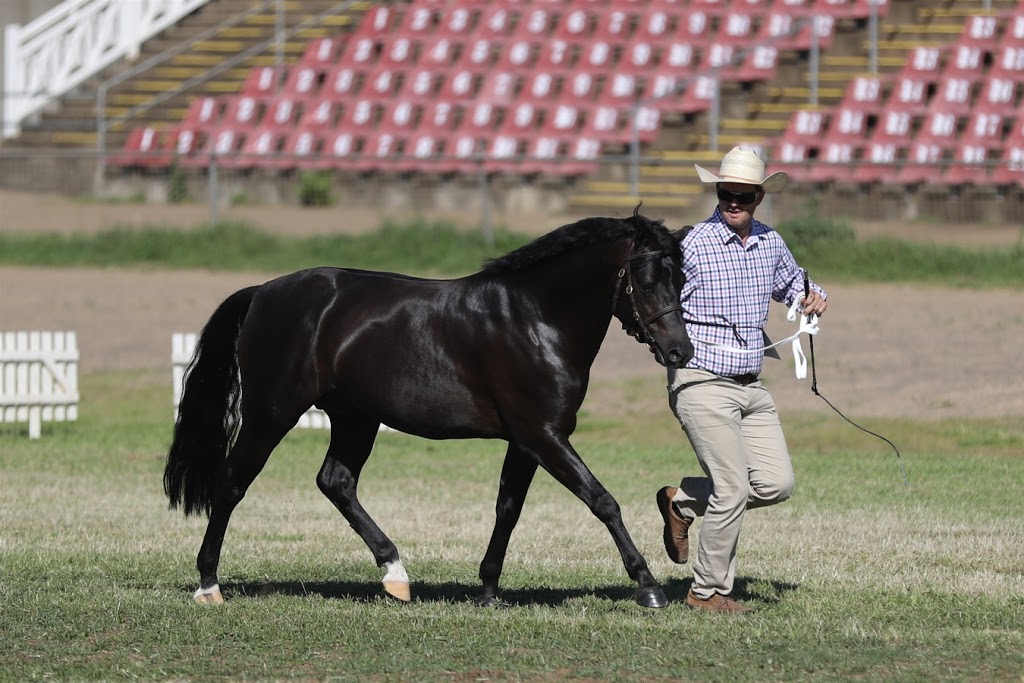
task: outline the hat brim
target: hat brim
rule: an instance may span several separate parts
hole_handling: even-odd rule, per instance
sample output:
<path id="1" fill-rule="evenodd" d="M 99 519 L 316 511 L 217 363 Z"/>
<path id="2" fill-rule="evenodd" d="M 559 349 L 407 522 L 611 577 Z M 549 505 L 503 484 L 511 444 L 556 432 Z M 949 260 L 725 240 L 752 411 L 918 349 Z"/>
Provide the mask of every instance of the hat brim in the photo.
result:
<path id="1" fill-rule="evenodd" d="M 729 182 L 756 185 L 760 185 L 766 193 L 774 193 L 782 191 L 788 185 L 789 179 L 788 174 L 782 171 L 776 172 L 769 175 L 760 182 L 755 182 L 750 179 L 737 178 L 725 176 L 721 177 L 694 163 L 694 166 L 700 179 L 704 183 L 712 183 Z"/>

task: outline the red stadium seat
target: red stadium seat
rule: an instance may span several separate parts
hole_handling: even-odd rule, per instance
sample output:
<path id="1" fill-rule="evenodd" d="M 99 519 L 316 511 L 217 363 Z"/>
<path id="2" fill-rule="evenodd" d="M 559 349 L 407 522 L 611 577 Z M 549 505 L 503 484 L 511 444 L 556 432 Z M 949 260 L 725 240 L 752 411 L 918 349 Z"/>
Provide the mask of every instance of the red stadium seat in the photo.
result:
<path id="1" fill-rule="evenodd" d="M 959 118 L 955 113 L 947 111 L 933 110 L 924 119 L 921 126 L 914 139 L 917 142 L 928 144 L 936 144 L 944 148 L 951 148 L 959 133 Z"/>
<path id="2" fill-rule="evenodd" d="M 715 96 L 716 86 L 715 79 L 705 76 L 696 76 L 685 83 L 680 93 L 679 102 L 677 111 L 681 113 L 694 113 L 709 110 Z"/>
<path id="3" fill-rule="evenodd" d="M 325 77 L 326 71 L 317 67 L 299 65 L 289 70 L 281 91 L 282 95 L 299 99 L 309 97 L 317 93 Z"/>
<path id="4" fill-rule="evenodd" d="M 627 142 L 631 140 L 632 134 L 628 126 L 628 112 L 622 112 L 618 107 L 607 105 L 598 105 L 587 110 L 583 130 L 584 135 L 599 140 L 603 143 L 614 142 Z"/>
<path id="5" fill-rule="evenodd" d="M 398 36 L 388 40 L 381 41 L 381 51 L 377 63 L 386 67 L 405 69 L 409 68 L 415 61 L 415 44 L 411 38 L 404 36 Z"/>
<path id="6" fill-rule="evenodd" d="M 896 181 L 903 184 L 916 184 L 921 183 L 934 184 L 939 183 L 942 173 L 942 165 L 948 148 L 936 142 L 914 141 L 909 147 L 905 163 L 901 166 L 896 175 Z"/>
<path id="7" fill-rule="evenodd" d="M 915 76 L 904 75 L 897 78 L 886 102 L 886 109 L 890 111 L 898 111 L 917 116 L 924 114 L 928 109 L 929 99 L 937 81 Z"/>
<path id="8" fill-rule="evenodd" d="M 982 80 L 987 61 L 990 61 L 994 46 L 982 46 L 971 44 L 955 44 L 947 56 L 947 61 L 942 73 L 944 77 L 954 77 L 974 81 Z"/>
<path id="9" fill-rule="evenodd" d="M 361 152 L 364 139 L 364 133 L 359 131 L 345 130 L 336 130 L 326 134 L 323 140 L 322 149 L 323 160 L 326 165 L 341 170 L 356 170 L 356 160 Z"/>
<path id="10" fill-rule="evenodd" d="M 952 158 L 946 171 L 941 177 L 941 181 L 947 184 L 956 185 L 974 184 L 981 185 L 990 183 L 988 164 L 989 164 L 989 150 L 986 146 L 969 142 L 960 142 L 953 151 Z"/>
<path id="11" fill-rule="evenodd" d="M 389 100 L 397 95 L 398 89 L 404 70 L 400 68 L 382 66 L 366 74 L 365 81 L 360 92 L 361 95 L 383 101 Z"/>
<path id="12" fill-rule="evenodd" d="M 974 84 L 971 80 L 958 77 L 945 77 L 938 85 L 938 90 L 933 99 L 933 105 L 943 110 L 962 115 L 969 113 L 972 107 Z"/>
<path id="13" fill-rule="evenodd" d="M 890 0 L 849 0 L 849 9 L 844 12 L 843 16 L 858 18 L 866 18 L 870 16 L 873 10 L 879 18 L 884 18 L 888 15 L 890 7 Z M 829 3 L 829 0 L 824 1 Z"/>
<path id="14" fill-rule="evenodd" d="M 349 66 L 341 65 L 333 68 L 326 73 L 321 91 L 322 96 L 330 97 L 340 100 L 347 100 L 359 93 L 366 72 Z"/>
<path id="15" fill-rule="evenodd" d="M 504 111 L 504 107 L 495 105 L 489 102 L 480 100 L 468 107 L 465 111 L 464 116 L 459 126 L 459 132 L 468 132 L 479 138 L 488 138 L 496 131 Z"/>
<path id="16" fill-rule="evenodd" d="M 442 83 L 440 92 L 438 96 L 441 100 L 455 104 L 467 104 L 475 100 L 482 80 L 487 71 L 464 68 L 457 68 L 448 74 Z"/>
<path id="17" fill-rule="evenodd" d="M 567 76 L 561 90 L 563 98 L 584 104 L 596 101 L 601 73 L 595 70 L 578 69 Z"/>
<path id="18" fill-rule="evenodd" d="M 404 154 L 394 162 L 394 170 L 401 173 L 408 172 L 414 172 L 429 173 L 438 172 L 438 160 L 443 151 L 445 140 L 435 135 L 418 130 L 405 139 Z"/>
<path id="19" fill-rule="evenodd" d="M 657 51 L 654 44 L 644 41 L 635 41 L 624 46 L 620 60 L 616 68 L 618 72 L 626 71 L 645 76 L 655 65 Z"/>
<path id="20" fill-rule="evenodd" d="M 426 105 L 422 113 L 419 129 L 425 133 L 433 134 L 441 137 L 445 137 L 454 131 L 461 108 L 443 100 L 436 100 Z"/>
<path id="21" fill-rule="evenodd" d="M 555 38 L 541 43 L 536 59 L 535 68 L 555 73 L 570 71 L 575 63 L 573 45 L 565 40 Z"/>
<path id="22" fill-rule="evenodd" d="M 325 169 L 330 167 L 330 161 L 322 155 L 325 135 L 323 130 L 311 130 L 298 128 L 291 131 L 285 135 L 278 157 L 274 163 L 275 167 L 283 169 L 297 168 L 302 169 Z"/>
<path id="23" fill-rule="evenodd" d="M 772 167 L 773 171 L 785 171 L 794 182 L 805 182 L 810 180 L 810 160 L 815 149 L 810 148 L 805 140 L 780 138 L 774 145 Z"/>
<path id="24" fill-rule="evenodd" d="M 596 40 L 612 43 L 624 43 L 630 40 L 632 26 L 636 20 L 638 8 L 633 8 L 623 5 L 613 5 L 601 9 L 596 18 L 596 24 L 591 37 Z"/>
<path id="25" fill-rule="evenodd" d="M 591 138 L 577 137 L 570 142 L 567 149 L 567 157 L 559 167 L 560 174 L 572 176 L 590 174 L 597 170 L 601 147 L 600 141 Z"/>
<path id="26" fill-rule="evenodd" d="M 1024 140 L 1007 142 L 1003 150 L 1002 158 L 992 171 L 989 180 L 992 184 L 1019 187 L 1024 186 Z"/>
<path id="27" fill-rule="evenodd" d="M 519 171 L 524 174 L 541 174 L 556 175 L 561 173 L 561 163 L 563 158 L 567 156 L 570 141 L 566 139 L 547 135 L 540 135 L 529 140 L 525 152 Z"/>
<path id="28" fill-rule="evenodd" d="M 887 81 L 886 77 L 878 75 L 855 76 L 848 84 L 839 106 L 850 109 L 854 109 L 868 113 L 879 113 L 883 107 L 884 88 Z"/>
<path id="29" fill-rule="evenodd" d="M 262 122 L 262 127 L 283 130 L 288 130 L 292 128 L 296 125 L 298 119 L 299 109 L 295 100 L 288 98 L 279 98 L 270 102 L 266 112 L 263 117 Z"/>
<path id="30" fill-rule="evenodd" d="M 747 49 L 741 63 L 734 70 L 733 77 L 740 82 L 769 81 L 776 76 L 778 68 L 778 48 L 768 45 L 755 45 Z"/>
<path id="31" fill-rule="evenodd" d="M 351 168 L 360 171 L 368 171 L 385 172 L 394 171 L 399 158 L 404 154 L 404 146 L 405 138 L 397 132 L 390 130 L 376 130 L 366 133 L 363 140 L 361 153 L 350 161 Z"/>
<path id="32" fill-rule="evenodd" d="M 237 154 L 245 138 L 238 130 L 227 126 L 222 126 L 216 129 L 211 130 L 199 140 L 190 154 L 180 156 L 179 163 L 185 167 L 208 167 L 212 162 L 214 156 L 219 166 L 232 166 L 233 157 Z"/>
<path id="33" fill-rule="evenodd" d="M 405 39 L 417 39 L 433 33 L 438 22 L 438 8 L 430 3 L 420 2 L 415 2 L 411 4 L 404 5 L 404 11 L 396 30 L 392 35 L 400 36 Z"/>
<path id="34" fill-rule="evenodd" d="M 866 137 L 868 124 L 868 114 L 862 110 L 844 107 L 839 107 L 832 111 L 827 137 L 830 142 L 849 142 L 864 141 Z"/>
<path id="35" fill-rule="evenodd" d="M 974 45 L 991 51 L 996 43 L 999 30 L 1000 18 L 993 15 L 976 15 L 966 17 L 962 30 L 957 42 L 961 45 Z"/>
<path id="36" fill-rule="evenodd" d="M 226 96 L 223 112 L 223 119 L 225 123 L 238 128 L 253 127 L 259 124 L 268 106 L 267 101 L 247 95 Z"/>
<path id="37" fill-rule="evenodd" d="M 976 106 L 987 111 L 995 112 L 1005 115 L 1011 115 L 1017 111 L 1017 103 L 1021 90 L 1021 82 L 990 75 L 985 81 L 977 100 Z"/>
<path id="38" fill-rule="evenodd" d="M 377 4 L 367 9 L 354 34 L 357 38 L 367 38 L 374 39 L 392 35 L 397 27 L 398 23 L 398 13 L 395 5 L 381 5 Z"/>
<path id="39" fill-rule="evenodd" d="M 122 149 L 121 153 L 108 157 L 104 162 L 110 165 L 127 167 L 131 166 L 150 167 L 159 167 L 166 166 L 170 161 L 170 156 L 163 152 L 163 133 L 152 127 L 140 127 L 131 130 Z"/>
<path id="40" fill-rule="evenodd" d="M 494 56 L 500 48 L 496 46 L 496 41 L 486 38 L 477 38 L 465 44 L 462 51 L 457 59 L 457 68 L 482 69 L 490 68 L 494 61 Z"/>
<path id="41" fill-rule="evenodd" d="M 504 39 L 511 35 L 515 20 L 519 16 L 520 8 L 509 6 L 504 3 L 495 2 L 488 5 L 481 15 L 476 31 L 481 37 L 489 39 Z"/>
<path id="42" fill-rule="evenodd" d="M 913 127 L 913 116 L 908 112 L 889 109 L 881 114 L 875 128 L 872 139 L 877 142 L 889 142 L 906 144 L 911 135 Z"/>
<path id="43" fill-rule="evenodd" d="M 416 63 L 421 67 L 443 69 L 451 67 L 455 61 L 457 43 L 445 36 L 435 36 L 424 39 L 421 44 L 419 56 Z"/>
<path id="44" fill-rule="evenodd" d="M 443 35 L 458 39 L 465 39 L 469 37 L 478 17 L 481 8 L 469 6 L 465 3 L 458 3 L 439 7 L 437 31 Z"/>
<path id="45" fill-rule="evenodd" d="M 573 43 L 584 41 L 590 38 L 593 34 L 597 16 L 596 12 L 597 8 L 576 5 L 566 7 L 566 10 L 558 20 L 553 33 L 554 38 Z"/>
<path id="46" fill-rule="evenodd" d="M 422 111 L 420 105 L 407 101 L 397 99 L 382 105 L 379 124 L 379 129 L 395 132 L 400 131 L 411 131 L 415 128 Z"/>
<path id="47" fill-rule="evenodd" d="M 863 151 L 860 162 L 852 173 L 855 181 L 865 183 L 887 183 L 895 181 L 898 173 L 898 163 L 907 146 L 907 142 L 879 141 L 869 141 Z"/>
<path id="48" fill-rule="evenodd" d="M 457 173 L 466 175 L 479 173 L 483 170 L 482 159 L 484 148 L 482 141 L 475 135 L 469 132 L 459 132 L 447 140 L 441 158 L 435 163 L 438 173 Z"/>
<path id="49" fill-rule="evenodd" d="M 942 47 L 929 46 L 925 47 L 919 46 L 911 49 L 908 53 L 900 73 L 901 76 L 907 76 L 930 82 L 937 81 L 942 68 L 944 51 Z"/>
<path id="50" fill-rule="evenodd" d="M 444 76 L 442 70 L 428 67 L 420 67 L 406 73 L 399 90 L 398 96 L 408 100 L 424 103 L 435 99 L 439 93 Z"/>
<path id="51" fill-rule="evenodd" d="M 518 74 L 506 71 L 492 71 L 484 74 L 476 100 L 495 105 L 505 106 L 514 102 L 519 93 L 521 78 Z"/>
<path id="52" fill-rule="evenodd" d="M 522 84 L 522 89 L 517 99 L 521 101 L 544 105 L 557 98 L 560 91 L 561 77 L 548 71 L 535 71 L 526 77 Z"/>
<path id="53" fill-rule="evenodd" d="M 322 37 L 310 40 L 299 60 L 299 64 L 316 68 L 323 70 L 332 65 L 337 58 L 340 50 L 344 43 L 344 38 L 336 37 Z"/>
<path id="54" fill-rule="evenodd" d="M 1024 81 L 1024 45 L 1010 45 L 1002 44 L 995 54 L 994 62 L 988 73 L 989 77 L 1002 78 L 1017 81 Z"/>
<path id="55" fill-rule="evenodd" d="M 999 41 L 999 46 L 1024 46 L 1024 10 L 1019 6 L 1016 11 L 1012 12 L 1007 18 L 1005 29 L 1003 34 Z"/>
<path id="56" fill-rule="evenodd" d="M 540 41 L 535 41 L 524 38 L 518 38 L 497 47 L 497 56 L 494 68 L 522 73 L 528 71 L 532 68 L 539 50 Z"/>
<path id="57" fill-rule="evenodd" d="M 755 22 L 753 16 L 745 12 L 733 10 L 726 13 L 722 18 L 715 36 L 717 40 L 737 44 L 746 45 L 753 38 Z"/>
<path id="58" fill-rule="evenodd" d="M 517 35 L 533 41 L 542 41 L 550 38 L 556 17 L 555 10 L 559 8 L 559 4 L 553 3 L 551 7 L 540 4 L 526 5 L 523 9 L 518 23 L 515 29 Z"/>
<path id="59" fill-rule="evenodd" d="M 349 40 L 342 49 L 337 64 L 365 70 L 375 63 L 377 56 L 377 50 L 383 38 L 374 38 L 366 36 L 357 36 Z"/>
<path id="60" fill-rule="evenodd" d="M 521 101 L 507 110 L 505 119 L 501 126 L 501 132 L 519 137 L 526 137 L 536 133 L 540 126 L 540 122 L 546 112 L 544 108 L 526 101 Z"/>
<path id="61" fill-rule="evenodd" d="M 663 7 L 654 6 L 645 8 L 642 14 L 637 17 L 637 24 L 633 39 L 653 43 L 663 43 L 669 40 L 676 32 L 676 21 L 680 15 L 678 11 L 670 13 Z"/>
<path id="62" fill-rule="evenodd" d="M 214 128 L 220 122 L 225 102 L 214 97 L 197 97 L 191 101 L 182 122 L 184 126 L 192 128 L 209 130 Z"/>
<path id="63" fill-rule="evenodd" d="M 1008 122 L 1002 114 L 995 112 L 976 109 L 968 117 L 961 136 L 961 142 L 979 145 L 989 149 L 999 149 L 1007 136 L 1006 130 Z"/>
<path id="64" fill-rule="evenodd" d="M 333 129 L 337 124 L 342 105 L 338 100 L 330 97 L 321 97 L 307 102 L 298 122 L 298 127 L 305 130 L 324 130 Z"/>
<path id="65" fill-rule="evenodd" d="M 343 130 L 358 131 L 365 131 L 375 126 L 380 116 L 380 104 L 371 99 L 361 98 L 344 103 L 344 108 L 338 120 L 338 128 Z"/>
<path id="66" fill-rule="evenodd" d="M 276 94 L 286 74 L 286 68 L 268 67 L 254 67 L 249 73 L 240 90 L 240 94 L 254 96 L 270 96 Z"/>
<path id="67" fill-rule="evenodd" d="M 526 139 L 507 132 L 502 131 L 487 140 L 485 153 L 484 170 L 489 173 L 515 173 L 519 171 L 519 166 L 527 145 Z"/>
<path id="68" fill-rule="evenodd" d="M 621 51 L 626 47 L 622 44 L 615 44 L 601 40 L 594 40 L 581 45 L 581 54 L 578 64 L 580 68 L 606 71 L 615 65 L 617 52 Z"/>
<path id="69" fill-rule="evenodd" d="M 837 140 L 829 138 L 820 148 L 817 160 L 810 170 L 809 179 L 814 182 L 829 182 L 849 180 L 853 179 L 853 168 L 864 145 L 863 141 Z"/>

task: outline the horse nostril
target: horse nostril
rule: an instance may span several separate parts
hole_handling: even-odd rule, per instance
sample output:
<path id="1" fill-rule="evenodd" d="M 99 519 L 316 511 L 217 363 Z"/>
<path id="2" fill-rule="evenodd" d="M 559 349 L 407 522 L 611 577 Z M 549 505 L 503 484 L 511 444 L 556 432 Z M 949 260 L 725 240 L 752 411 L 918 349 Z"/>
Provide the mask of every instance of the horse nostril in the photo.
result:
<path id="1" fill-rule="evenodd" d="M 674 349 L 669 351 L 667 358 L 668 364 L 675 366 L 680 364 L 682 360 L 682 355 L 676 350 Z"/>

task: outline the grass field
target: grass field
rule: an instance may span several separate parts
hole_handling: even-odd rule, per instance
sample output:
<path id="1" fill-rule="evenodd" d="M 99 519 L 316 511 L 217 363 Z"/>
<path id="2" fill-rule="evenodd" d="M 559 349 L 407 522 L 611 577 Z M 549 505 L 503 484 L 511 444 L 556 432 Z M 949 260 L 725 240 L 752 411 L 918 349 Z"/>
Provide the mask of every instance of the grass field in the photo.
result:
<path id="1" fill-rule="evenodd" d="M 0 425 L 0 680 L 243 680 L 478 681 L 645 680 L 742 681 L 857 680 L 959 681 L 1024 680 L 1024 439 L 1021 421 L 911 423 L 897 420 L 871 425 L 901 446 L 911 486 L 904 488 L 891 449 L 840 421 L 783 414 L 799 483 L 794 498 L 780 507 L 751 512 L 744 524 L 737 593 L 758 611 L 741 619 L 696 614 L 682 607 L 690 573 L 665 559 L 654 492 L 697 466 L 670 413 L 594 412 L 587 403 L 574 444 L 622 506 L 626 525 L 674 603 L 665 610 L 646 610 L 630 602 L 632 588 L 607 532 L 576 499 L 540 473 L 512 542 L 503 579 L 507 609 L 475 608 L 476 568 L 490 534 L 503 442 L 431 442 L 398 434 L 381 434 L 359 489 L 365 506 L 399 546 L 412 579 L 414 600 L 408 606 L 384 599 L 371 555 L 314 485 L 328 434 L 296 431 L 281 445 L 232 518 L 220 569 L 227 605 L 197 606 L 190 599 L 198 578 L 193 563 L 206 522 L 167 511 L 160 480 L 171 424 L 170 394 L 164 372 L 85 375 L 80 421 L 46 426 L 41 441 L 29 442 L 23 426 Z M 591 389 L 623 396 L 664 392 L 658 382 L 634 380 Z"/>

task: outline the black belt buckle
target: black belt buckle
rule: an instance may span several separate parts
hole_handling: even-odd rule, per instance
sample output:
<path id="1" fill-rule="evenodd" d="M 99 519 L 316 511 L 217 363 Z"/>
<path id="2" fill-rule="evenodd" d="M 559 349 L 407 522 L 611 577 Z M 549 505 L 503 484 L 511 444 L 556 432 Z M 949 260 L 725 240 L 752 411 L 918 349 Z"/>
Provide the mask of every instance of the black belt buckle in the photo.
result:
<path id="1" fill-rule="evenodd" d="M 751 373 L 739 375 L 729 377 L 727 378 L 734 381 L 743 386 L 747 386 L 754 383 L 758 381 L 758 375 Z"/>

